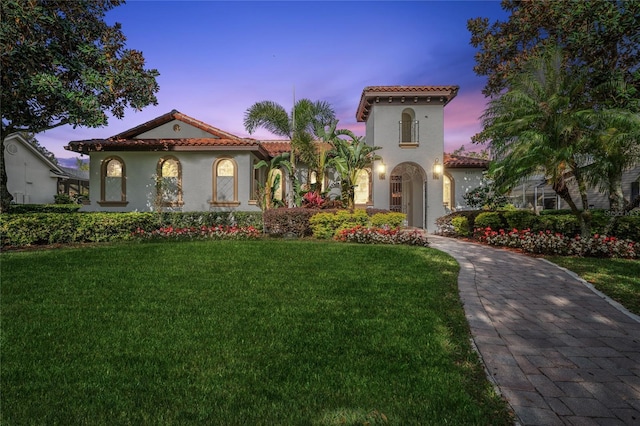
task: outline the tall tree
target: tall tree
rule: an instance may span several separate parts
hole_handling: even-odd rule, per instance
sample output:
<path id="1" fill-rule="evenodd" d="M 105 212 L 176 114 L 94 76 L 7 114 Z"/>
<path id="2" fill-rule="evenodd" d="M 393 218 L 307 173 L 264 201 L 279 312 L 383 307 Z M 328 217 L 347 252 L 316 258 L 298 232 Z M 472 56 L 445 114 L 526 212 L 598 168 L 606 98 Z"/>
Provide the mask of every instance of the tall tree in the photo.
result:
<path id="1" fill-rule="evenodd" d="M 538 174 L 543 174 L 556 193 L 567 203 L 580 222 L 582 236 L 589 236 L 591 215 L 587 195 L 587 185 L 583 167 L 587 161 L 592 134 L 590 125 L 586 120 L 583 98 L 586 78 L 585 73 L 572 74 L 563 62 L 562 55 L 558 49 L 546 51 L 544 56 L 530 59 L 523 70 L 509 79 L 508 90 L 500 96 L 491 100 L 483 116 L 483 131 L 477 136 L 480 142 L 490 141 L 494 159 L 489 171 L 499 188 L 509 190 L 526 178 Z M 574 200 L 570 191 L 570 184 L 575 184 L 578 190 L 581 206 Z"/>
<path id="2" fill-rule="evenodd" d="M 638 93 L 640 89 L 640 50 L 640 1 L 614 1 L 588 0 L 568 3 L 561 1 L 536 1 L 502 0 L 502 8 L 511 14 L 507 20 L 490 23 L 488 19 L 480 17 L 468 20 L 467 27 L 471 33 L 471 44 L 480 50 L 475 55 L 476 63 L 474 70 L 479 76 L 489 76 L 483 94 L 494 97 L 507 87 L 509 78 L 523 69 L 528 59 L 538 55 L 551 45 L 562 47 L 565 59 L 572 64 L 589 70 L 584 90 L 590 92 L 613 76 L 619 76 L 629 87 L 628 96 L 618 96 L 617 92 L 601 93 L 605 98 L 593 97 L 589 101 L 637 111 L 639 106 Z"/>
<path id="3" fill-rule="evenodd" d="M 581 105 L 572 105 L 575 110 L 582 109 L 583 118 L 591 121 L 590 167 L 586 170 L 590 181 L 609 191 L 611 209 L 618 209 L 623 205 L 621 179 L 623 169 L 636 160 L 640 145 L 633 119 L 640 111 L 640 1 L 612 1 L 590 0 L 574 2 L 568 8 L 566 2 L 554 2 L 502 0 L 502 8 L 511 13 L 508 19 L 490 24 L 487 18 L 469 19 L 467 26 L 471 34 L 471 44 L 478 49 L 474 71 L 479 75 L 489 77 L 483 92 L 488 96 L 499 96 L 508 87 L 513 76 L 523 71 L 530 59 L 540 55 L 551 46 L 561 46 L 565 64 L 581 75 L 582 89 Z M 477 143 L 481 138 L 476 136 L 473 140 Z"/>
<path id="4" fill-rule="evenodd" d="M 303 157 L 312 155 L 315 150 L 314 142 L 314 132 L 317 127 L 323 127 L 335 120 L 335 113 L 333 109 L 327 102 L 321 101 L 313 102 L 307 99 L 301 99 L 295 103 L 290 114 L 278 103 L 271 101 L 265 101 L 257 102 L 245 111 L 244 120 L 245 129 L 251 134 L 258 128 L 262 127 L 275 135 L 288 138 L 291 142 L 290 162 L 291 166 L 289 192 L 289 201 L 293 204 L 295 190 L 297 186 L 296 175 L 296 159 L 299 155 Z"/>
<path id="5" fill-rule="evenodd" d="M 126 108 L 141 109 L 157 102 L 155 95 L 159 89 L 156 78 L 159 74 L 156 69 L 145 69 L 145 61 L 141 52 L 125 48 L 126 39 L 119 23 L 111 26 L 104 22 L 105 13 L 124 2 L 120 0 L 47 1 L 42 0 L 5 0 L 0 3 L 0 66 L 1 70 L 0 99 L 2 107 L 2 123 L 0 133 L 0 208 L 5 212 L 12 198 L 6 189 L 7 178 L 4 160 L 4 139 L 15 131 L 37 133 L 63 125 L 96 127 L 108 125 L 108 113 L 117 118 L 123 118 Z"/>

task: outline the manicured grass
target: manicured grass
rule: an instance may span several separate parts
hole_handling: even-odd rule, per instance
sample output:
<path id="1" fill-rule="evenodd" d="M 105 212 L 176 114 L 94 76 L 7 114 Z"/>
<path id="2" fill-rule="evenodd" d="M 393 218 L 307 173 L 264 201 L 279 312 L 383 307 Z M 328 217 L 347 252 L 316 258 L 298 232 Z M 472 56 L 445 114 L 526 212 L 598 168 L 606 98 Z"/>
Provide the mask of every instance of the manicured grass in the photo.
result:
<path id="1" fill-rule="evenodd" d="M 562 257 L 554 256 L 546 259 L 574 272 L 593 285 L 599 290 L 626 307 L 630 311 L 640 316 L 640 261 L 631 259 Z"/>
<path id="2" fill-rule="evenodd" d="M 457 294 L 457 265 L 451 257 L 435 250 L 404 246 L 376 246 L 278 240 L 274 241 L 208 241 L 177 243 L 139 243 L 2 254 L 1 424 L 206 424 L 247 425 L 418 424 L 422 425 L 509 424 L 510 415 L 487 381 L 469 342 L 468 328 Z"/>

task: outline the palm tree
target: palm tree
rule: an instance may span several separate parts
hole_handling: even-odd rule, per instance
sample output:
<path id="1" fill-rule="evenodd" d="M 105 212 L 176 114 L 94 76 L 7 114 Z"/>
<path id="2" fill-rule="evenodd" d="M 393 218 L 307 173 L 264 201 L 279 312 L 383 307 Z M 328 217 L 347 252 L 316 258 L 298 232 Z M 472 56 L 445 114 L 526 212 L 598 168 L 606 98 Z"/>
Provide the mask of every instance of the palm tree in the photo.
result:
<path id="1" fill-rule="evenodd" d="M 366 144 L 363 137 L 358 137 L 346 129 L 343 134 L 347 134 L 351 140 L 347 140 L 336 137 L 333 142 L 335 147 L 332 151 L 332 157 L 329 162 L 336 170 L 341 178 L 341 186 L 343 199 L 347 199 L 347 205 L 349 209 L 354 209 L 354 204 L 355 192 L 354 190 L 357 177 L 359 171 L 368 167 L 376 160 L 381 157 L 373 153 L 382 147 L 372 146 Z"/>
<path id="2" fill-rule="evenodd" d="M 327 102 L 321 101 L 313 102 L 307 99 L 302 99 L 296 102 L 290 114 L 280 104 L 270 101 L 257 102 L 245 111 L 244 120 L 245 129 L 251 134 L 259 127 L 263 128 L 275 135 L 288 138 L 291 142 L 290 165 L 291 163 L 289 202 L 294 203 L 294 191 L 297 186 L 296 177 L 296 156 L 307 158 L 315 148 L 313 135 L 316 127 L 326 125 L 335 120 L 335 113 L 333 109 Z"/>
<path id="3" fill-rule="evenodd" d="M 278 170 L 282 170 L 283 168 L 291 174 L 291 165 L 289 160 L 290 154 L 288 153 L 283 153 L 273 158 L 268 162 L 264 160 L 257 163 L 254 167 L 256 169 L 266 167 L 266 177 L 264 187 L 259 184 L 258 193 L 258 198 L 260 202 L 260 206 L 263 211 L 274 207 L 278 201 L 275 197 L 276 191 L 280 185 L 282 173 L 277 173 Z"/>
<path id="4" fill-rule="evenodd" d="M 499 97 L 492 99 L 482 117 L 484 129 L 475 140 L 491 142 L 491 149 L 495 159 L 490 167 L 490 173 L 502 190 L 509 190 L 528 177 L 542 173 L 556 193 L 567 203 L 579 220 L 583 237 L 589 235 L 591 217 L 587 196 L 587 182 L 582 169 L 589 157 L 588 149 L 592 133 L 585 119 L 586 101 L 583 96 L 586 80 L 584 72 L 570 72 L 563 62 L 561 52 L 554 49 L 531 61 L 522 73 L 515 76 L 510 82 L 508 91 Z M 569 190 L 572 179 L 577 186 L 582 208 L 578 207 Z"/>
<path id="5" fill-rule="evenodd" d="M 336 146 L 337 140 L 344 135 L 352 137 L 354 136 L 352 132 L 346 129 L 337 129 L 338 120 L 334 120 L 328 126 L 316 126 L 315 133 L 325 145 L 318 145 L 315 154 L 307 163 L 312 170 L 316 172 L 316 180 L 317 184 L 314 191 L 319 195 L 322 191 L 322 182 L 324 182 L 327 169 L 331 166 L 331 156 L 336 154 Z"/>

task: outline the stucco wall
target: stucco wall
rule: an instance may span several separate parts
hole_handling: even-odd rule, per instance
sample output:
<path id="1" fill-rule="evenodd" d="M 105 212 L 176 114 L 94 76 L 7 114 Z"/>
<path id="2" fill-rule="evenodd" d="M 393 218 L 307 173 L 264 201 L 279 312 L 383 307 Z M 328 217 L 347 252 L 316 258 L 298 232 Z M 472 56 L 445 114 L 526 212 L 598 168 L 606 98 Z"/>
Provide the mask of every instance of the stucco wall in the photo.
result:
<path id="1" fill-rule="evenodd" d="M 453 168 L 451 169 L 447 169 L 446 172 L 452 180 L 454 205 L 452 206 L 457 210 L 463 210 L 470 209 L 463 197 L 468 192 L 480 186 L 482 182 L 483 171 L 481 169 Z"/>
<path id="2" fill-rule="evenodd" d="M 390 204 L 390 176 L 395 167 L 403 163 L 412 163 L 420 166 L 424 171 L 426 178 L 426 206 L 422 206 L 422 200 L 419 204 L 417 199 L 425 198 L 422 195 L 423 188 L 418 188 L 415 184 L 412 189 L 414 200 L 413 205 L 415 209 L 426 207 L 426 212 L 413 211 L 414 226 L 422 227 L 425 222 L 427 231 L 435 231 L 435 220 L 445 213 L 443 203 L 442 179 L 433 179 L 432 170 L 436 157 L 442 165 L 443 157 L 444 138 L 443 105 L 386 104 L 381 102 L 373 105 L 367 123 L 367 143 L 382 147 L 377 153 L 383 158 L 387 171 L 385 180 L 380 180 L 378 174 L 374 172 L 373 187 L 373 195 L 374 207 L 388 209 Z M 399 144 L 399 124 L 403 111 L 407 108 L 412 108 L 415 114 L 415 118 L 419 123 L 418 146 L 404 147 Z"/>
<path id="3" fill-rule="evenodd" d="M 252 154 L 248 152 L 204 151 L 190 152 L 186 151 L 174 152 L 101 152 L 91 153 L 90 166 L 90 205 L 83 207 L 88 211 L 150 211 L 154 208 L 155 184 L 154 178 L 158 162 L 163 157 L 170 155 L 178 159 L 182 167 L 183 206 L 170 209 L 180 211 L 225 211 L 229 210 L 252 211 L 259 210 L 258 206 L 249 203 L 250 188 L 253 168 L 251 163 L 253 158 Z M 107 207 L 99 205 L 101 194 L 101 163 L 106 159 L 115 155 L 124 161 L 126 170 L 126 199 L 129 203 L 125 206 Z M 221 207 L 210 204 L 213 193 L 213 163 L 220 158 L 231 158 L 236 162 L 238 169 L 237 173 L 238 183 L 238 200 L 240 204 L 234 207 Z"/>
<path id="4" fill-rule="evenodd" d="M 7 190 L 12 194 L 14 203 L 21 204 L 45 204 L 54 202 L 54 195 L 57 194 L 57 176 L 51 172 L 51 165 L 44 161 L 27 146 L 25 141 L 21 140 L 19 136 L 15 135 L 11 135 L 5 141 L 5 162 L 7 174 Z"/>

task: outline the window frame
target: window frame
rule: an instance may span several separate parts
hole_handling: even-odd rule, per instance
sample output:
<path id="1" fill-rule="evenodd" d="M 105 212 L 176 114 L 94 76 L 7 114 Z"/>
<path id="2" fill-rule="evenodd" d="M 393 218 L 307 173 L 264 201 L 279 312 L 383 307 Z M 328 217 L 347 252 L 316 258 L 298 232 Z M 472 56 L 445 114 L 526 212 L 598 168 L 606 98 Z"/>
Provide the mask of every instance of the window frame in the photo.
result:
<path id="1" fill-rule="evenodd" d="M 128 205 L 128 201 L 126 199 L 126 164 L 122 158 L 118 156 L 109 156 L 101 161 L 100 178 L 100 199 L 97 203 L 101 206 L 110 207 L 120 207 Z M 106 193 L 106 182 L 108 166 L 111 161 L 117 161 L 121 164 L 120 189 L 121 197 L 120 201 L 105 199 Z"/>
<path id="2" fill-rule="evenodd" d="M 177 181 L 177 201 L 170 201 L 163 199 L 160 200 L 160 205 L 163 207 L 178 207 L 184 205 L 183 197 L 182 184 L 182 165 L 180 161 L 177 157 L 171 155 L 169 156 L 164 156 L 159 159 L 156 168 L 156 179 L 163 179 L 162 170 L 164 163 L 171 160 L 177 162 L 177 174 L 178 172 Z M 158 194 L 157 191 L 161 189 L 156 181 L 156 197 L 162 197 L 162 194 Z"/>
<path id="3" fill-rule="evenodd" d="M 216 159 L 212 166 L 212 189 L 213 191 L 210 203 L 212 206 L 223 207 L 236 207 L 241 204 L 238 198 L 238 165 L 234 158 L 225 156 Z M 233 166 L 233 201 L 218 201 L 217 197 L 218 183 L 218 167 L 220 163 L 227 160 L 231 162 Z"/>

